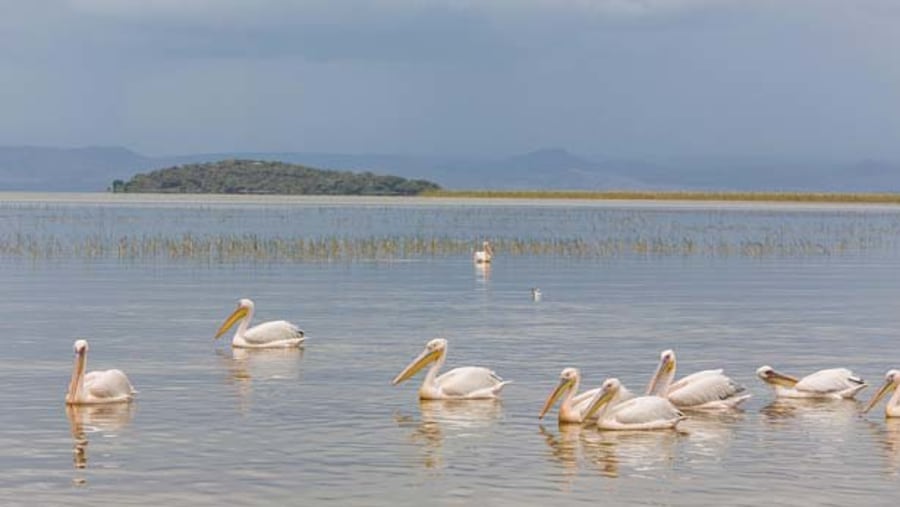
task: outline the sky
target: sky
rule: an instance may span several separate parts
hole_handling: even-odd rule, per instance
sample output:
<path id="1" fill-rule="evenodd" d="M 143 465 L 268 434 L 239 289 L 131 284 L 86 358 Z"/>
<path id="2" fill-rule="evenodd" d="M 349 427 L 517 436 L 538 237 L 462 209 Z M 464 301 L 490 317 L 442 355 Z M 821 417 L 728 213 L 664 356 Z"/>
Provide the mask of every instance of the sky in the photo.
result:
<path id="1" fill-rule="evenodd" d="M 286 151 L 498 156 L 557 146 L 581 154 L 648 159 L 679 157 L 755 157 L 804 160 L 900 159 L 900 2 L 893 0 L 81 0 L 0 0 L 0 145 L 79 146 L 123 146 L 151 156 L 214 152 Z"/>

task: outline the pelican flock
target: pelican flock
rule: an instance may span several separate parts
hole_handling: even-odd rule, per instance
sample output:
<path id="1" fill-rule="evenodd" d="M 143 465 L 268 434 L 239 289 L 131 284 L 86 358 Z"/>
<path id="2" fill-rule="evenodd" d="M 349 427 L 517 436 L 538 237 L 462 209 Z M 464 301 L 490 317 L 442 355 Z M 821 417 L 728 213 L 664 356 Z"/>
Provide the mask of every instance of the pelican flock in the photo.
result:
<path id="1" fill-rule="evenodd" d="M 392 384 L 396 385 L 410 378 L 426 366 L 431 365 L 419 390 L 419 398 L 425 400 L 460 399 L 497 399 L 503 387 L 510 382 L 502 379 L 493 371 L 487 368 L 471 366 L 455 368 L 438 376 L 438 372 L 446 360 L 447 346 L 447 340 L 442 338 L 436 338 L 429 341 L 421 353 L 393 379 Z"/>
<path id="2" fill-rule="evenodd" d="M 676 358 L 673 350 L 665 350 L 660 355 L 660 360 L 657 369 L 648 386 L 646 394 L 665 397 L 679 408 L 700 409 L 724 409 L 736 407 L 751 397 L 743 387 L 724 374 L 722 369 L 703 370 L 684 377 L 673 383 L 676 371 Z"/>
<path id="3" fill-rule="evenodd" d="M 603 430 L 672 430 L 688 417 L 681 410 L 740 410 L 740 405 L 751 397 L 744 387 L 725 374 L 723 369 L 702 370 L 676 380 L 677 360 L 673 350 L 664 350 L 643 396 L 634 397 L 617 378 L 607 378 L 600 387 L 578 392 L 582 379 L 579 368 L 567 367 L 561 371 L 556 385 L 545 400 L 537 418 L 542 419 L 559 402 L 558 422 L 562 424 L 583 424 Z M 428 367 L 418 393 L 420 400 L 497 400 L 508 381 L 504 380 L 491 369 L 474 366 L 458 367 L 440 374 L 447 357 L 448 343 L 445 338 L 435 338 L 390 382 L 394 385 L 402 383 Z M 869 384 L 846 368 L 823 369 L 800 379 L 778 372 L 768 365 L 756 369 L 756 376 L 773 388 L 776 398 L 798 398 L 816 400 L 852 399 Z M 136 392 L 128 378 L 120 369 L 86 372 L 88 345 L 87 340 L 79 339 L 74 344 L 75 359 L 65 399 L 66 404 L 73 410 L 82 405 L 127 403 L 133 399 Z M 271 321 L 250 327 L 255 308 L 253 300 L 239 299 L 238 305 L 217 330 L 213 339 L 218 339 L 237 324 L 231 345 L 236 349 L 289 348 L 303 346 L 306 336 L 299 327 L 285 320 Z M 861 411 L 866 414 L 890 394 L 884 408 L 886 418 L 900 418 L 900 370 L 893 369 L 886 372 L 884 384 Z M 475 252 L 474 261 L 485 268 L 491 261 L 493 255 L 489 242 L 484 241 L 483 249 Z M 531 291 L 533 301 L 541 300 L 541 289 L 534 287 Z"/>
<path id="4" fill-rule="evenodd" d="M 283 320 L 265 322 L 248 329 L 254 313 L 255 306 L 252 300 L 244 298 L 240 300 L 237 307 L 216 332 L 214 339 L 218 339 L 230 329 L 236 323 L 240 322 L 232 340 L 232 346 L 236 348 L 277 348 L 298 347 L 302 345 L 305 340 L 305 334 L 299 327 L 287 321 Z"/>
<path id="5" fill-rule="evenodd" d="M 773 387 L 776 397 L 789 398 L 845 399 L 853 399 L 858 392 L 867 387 L 867 383 L 847 368 L 837 368 L 820 370 L 801 379 L 777 372 L 771 366 L 762 366 L 757 371 L 757 376 L 766 383 Z"/>
<path id="6" fill-rule="evenodd" d="M 130 402 L 136 392 L 126 375 L 121 370 L 115 369 L 85 373 L 87 360 L 88 344 L 87 340 L 79 339 L 73 344 L 75 358 L 71 377 L 65 399 L 67 405 L 83 405 Z"/>

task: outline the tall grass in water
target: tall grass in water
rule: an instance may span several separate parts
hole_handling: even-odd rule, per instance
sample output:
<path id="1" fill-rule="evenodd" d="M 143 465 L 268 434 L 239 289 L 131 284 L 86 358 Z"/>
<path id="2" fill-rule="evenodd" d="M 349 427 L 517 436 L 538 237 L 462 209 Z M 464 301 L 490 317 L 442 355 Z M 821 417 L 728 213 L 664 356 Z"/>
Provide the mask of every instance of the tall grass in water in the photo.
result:
<path id="1" fill-rule="evenodd" d="M 125 261 L 165 260 L 207 262 L 302 262 L 359 261 L 447 257 L 470 258 L 475 246 L 485 239 L 491 240 L 498 258 L 524 256 L 598 259 L 621 256 L 745 256 L 750 257 L 834 255 L 882 249 L 897 249 L 900 244 L 900 210 L 831 208 L 826 210 L 774 211 L 762 206 L 746 209 L 715 206 L 701 210 L 588 206 L 570 206 L 562 202 L 539 207 L 512 203 L 508 206 L 447 203 L 403 205 L 349 202 L 345 203 L 304 205 L 229 205 L 218 208 L 205 205 L 164 207 L 111 205 L 105 206 L 60 206 L 0 203 L 0 261 L 7 258 L 51 259 L 55 258 L 118 259 Z"/>
<path id="2" fill-rule="evenodd" d="M 65 258 L 116 259 L 126 261 L 142 261 L 158 259 L 210 262 L 304 262 L 381 260 L 463 256 L 471 255 L 474 242 L 470 239 L 433 236 L 393 236 L 358 238 L 334 236 L 312 237 L 266 237 L 248 233 L 229 235 L 137 235 L 114 238 L 93 235 L 66 243 L 58 237 L 43 237 L 27 234 L 18 234 L 0 238 L 0 256 L 39 259 Z M 631 255 L 660 256 L 746 256 L 751 257 L 833 255 L 888 246 L 889 238 L 857 237 L 841 238 L 826 242 L 810 238 L 788 237 L 776 233 L 759 240 L 728 239 L 719 237 L 636 236 L 629 238 L 567 238 L 545 239 L 521 238 L 499 238 L 491 241 L 497 257 L 544 256 L 571 258 L 606 258 Z"/>

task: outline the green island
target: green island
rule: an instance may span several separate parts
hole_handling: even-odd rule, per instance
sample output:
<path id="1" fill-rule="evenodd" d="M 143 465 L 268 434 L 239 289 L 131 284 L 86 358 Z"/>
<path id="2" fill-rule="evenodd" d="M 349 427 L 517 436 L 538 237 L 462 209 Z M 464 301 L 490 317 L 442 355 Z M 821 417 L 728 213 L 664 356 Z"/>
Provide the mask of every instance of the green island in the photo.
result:
<path id="1" fill-rule="evenodd" d="M 412 180 L 396 176 L 374 174 L 370 172 L 355 173 L 346 171 L 322 170 L 300 165 L 280 162 L 249 160 L 226 160 L 216 162 L 176 166 L 136 175 L 128 181 L 115 180 L 108 190 L 117 193 L 183 193 L 312 195 L 372 195 L 399 196 L 418 195 L 425 191 L 441 190 L 437 184 L 423 180 Z"/>
<path id="2" fill-rule="evenodd" d="M 427 197 L 508 199 L 579 199 L 602 200 L 657 200 L 680 201 L 722 201 L 836 203 L 900 204 L 900 193 L 850 193 L 828 192 L 757 192 L 735 191 L 633 191 L 623 190 L 601 191 L 556 191 L 522 190 L 452 190 L 434 189 L 425 191 L 421 195 Z"/>
<path id="3" fill-rule="evenodd" d="M 284 162 L 234 159 L 208 163 L 188 164 L 156 170 L 136 175 L 127 181 L 115 180 L 108 190 L 117 193 L 155 193 L 323 195 L 414 196 L 442 198 L 622 200 L 786 202 L 809 203 L 845 203 L 900 204 L 900 193 L 870 192 L 730 191 L 674 190 L 670 191 L 634 190 L 447 190 L 430 181 L 364 172 L 325 170 Z"/>

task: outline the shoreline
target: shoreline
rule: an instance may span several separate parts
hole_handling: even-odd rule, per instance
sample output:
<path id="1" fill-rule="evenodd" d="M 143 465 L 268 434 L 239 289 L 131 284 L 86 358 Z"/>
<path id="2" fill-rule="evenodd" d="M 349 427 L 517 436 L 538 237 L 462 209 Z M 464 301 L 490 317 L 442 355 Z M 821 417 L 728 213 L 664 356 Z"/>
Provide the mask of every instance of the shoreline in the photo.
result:
<path id="1" fill-rule="evenodd" d="M 900 204 L 900 193 L 830 192 L 789 192 L 765 191 L 755 192 L 733 191 L 629 191 L 625 190 L 607 191 L 555 191 L 525 190 L 521 191 L 493 190 L 443 190 L 425 192 L 417 197 L 430 198 L 518 199 L 596 200 L 603 201 L 631 201 L 732 202 L 820 203 L 877 204 Z"/>

